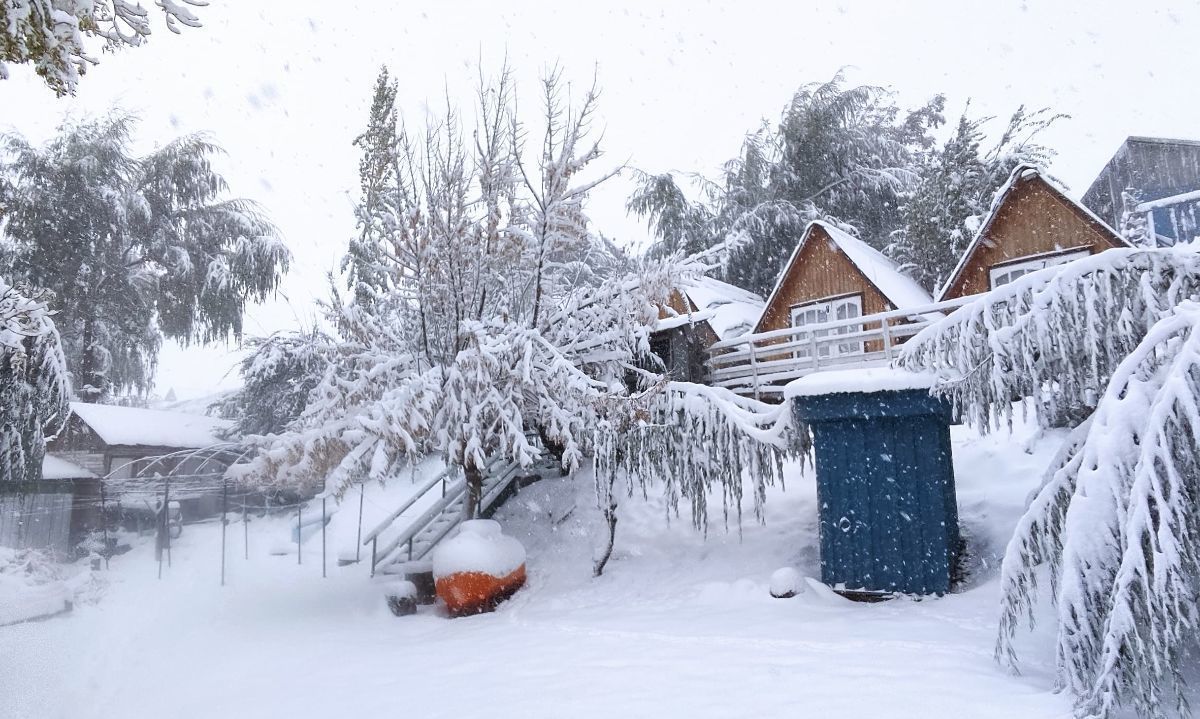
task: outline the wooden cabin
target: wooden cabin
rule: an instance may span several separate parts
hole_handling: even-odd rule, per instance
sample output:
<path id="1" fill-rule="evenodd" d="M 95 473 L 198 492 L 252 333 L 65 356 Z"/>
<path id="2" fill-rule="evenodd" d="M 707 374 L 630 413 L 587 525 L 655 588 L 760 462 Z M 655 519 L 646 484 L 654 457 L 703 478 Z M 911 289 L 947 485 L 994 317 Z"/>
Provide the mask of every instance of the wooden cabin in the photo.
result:
<path id="1" fill-rule="evenodd" d="M 1015 169 L 1006 185 L 998 192 L 989 214 L 939 293 L 938 301 L 979 294 L 1009 283 L 1021 276 L 1047 267 L 1062 264 L 1112 248 L 1130 246 L 1111 227 L 1081 204 L 1074 201 L 1033 167 L 1021 166 Z"/>
<path id="2" fill-rule="evenodd" d="M 805 230 L 778 280 L 754 329 L 755 333 L 854 318 L 888 311 L 922 307 L 932 303 L 931 296 L 912 279 L 899 271 L 898 265 L 864 242 L 826 222 L 811 222 Z M 840 356 L 877 351 L 872 342 L 849 342 L 828 347 L 829 352 Z M 868 328 L 846 326 L 838 330 L 845 333 Z"/>
<path id="3" fill-rule="evenodd" d="M 1120 228 L 1126 215 L 1132 213 L 1143 216 L 1147 227 L 1146 240 L 1152 237 L 1157 245 L 1164 246 L 1190 241 L 1200 234 L 1200 142 L 1191 140 L 1130 136 L 1120 146 L 1083 195 L 1082 203 L 1111 227 Z"/>
<path id="4" fill-rule="evenodd" d="M 659 320 L 650 338 L 651 350 L 662 362 L 667 372 L 673 379 L 701 383 L 707 380 L 706 349 L 717 341 L 737 337 L 750 331 L 758 320 L 764 305 L 762 298 L 758 295 L 710 277 L 699 277 L 683 282 L 671 295 L 666 305 L 660 308 Z"/>

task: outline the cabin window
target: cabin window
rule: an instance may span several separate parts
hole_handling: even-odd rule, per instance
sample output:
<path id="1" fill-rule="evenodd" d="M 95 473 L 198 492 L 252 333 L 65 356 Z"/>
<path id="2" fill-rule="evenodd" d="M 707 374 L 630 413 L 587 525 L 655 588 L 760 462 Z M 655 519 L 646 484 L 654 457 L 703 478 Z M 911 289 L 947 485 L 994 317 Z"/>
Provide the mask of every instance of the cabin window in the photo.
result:
<path id="1" fill-rule="evenodd" d="M 1048 267 L 1061 265 L 1089 255 L 1090 251 L 1086 249 L 1079 249 L 1051 255 L 1037 257 L 992 267 L 989 272 L 990 289 L 994 289 L 1008 284 L 1025 275 Z"/>
<path id="2" fill-rule="evenodd" d="M 856 334 L 862 331 L 862 324 L 845 324 L 832 327 L 824 326 L 832 322 L 857 318 L 862 316 L 862 295 L 852 295 L 793 307 L 791 311 L 791 325 L 796 328 L 814 326 L 812 333 L 801 333 L 794 336 L 794 341 L 808 341 L 811 337 L 820 338 L 838 335 Z M 837 357 L 863 353 L 863 344 L 860 340 L 841 343 L 820 342 L 817 350 L 819 358 Z M 795 357 L 811 357 L 811 348 L 805 347 L 796 349 Z"/>

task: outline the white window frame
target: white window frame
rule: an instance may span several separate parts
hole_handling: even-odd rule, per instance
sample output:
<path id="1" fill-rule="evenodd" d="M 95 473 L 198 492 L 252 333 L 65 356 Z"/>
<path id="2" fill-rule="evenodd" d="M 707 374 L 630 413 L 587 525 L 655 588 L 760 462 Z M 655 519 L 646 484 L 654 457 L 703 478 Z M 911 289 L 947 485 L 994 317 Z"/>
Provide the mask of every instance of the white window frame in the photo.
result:
<path id="1" fill-rule="evenodd" d="M 863 316 L 863 294 L 853 294 L 792 306 L 789 314 L 791 327 L 797 328 L 812 324 L 821 325 L 838 320 L 837 313 L 844 308 L 853 308 L 855 313 L 844 319 Z M 836 344 L 825 344 L 818 348 L 818 358 L 823 359 L 863 354 L 866 349 L 862 340 Z M 838 327 L 815 330 L 814 335 L 819 338 L 834 335 L 858 333 L 862 331 L 862 324 L 857 325 L 843 325 Z M 794 352 L 795 358 L 808 358 L 812 354 L 809 347 L 799 347 Z M 808 332 L 793 335 L 793 341 L 807 341 L 810 336 Z M 815 317 L 816 322 L 800 321 L 807 316 Z"/>
<path id="2" fill-rule="evenodd" d="M 1062 265 L 1091 255 L 1089 248 L 1081 248 L 1048 255 L 1038 256 L 1016 261 L 1003 263 L 989 268 L 989 289 L 994 289 L 1008 284 L 1025 275 L 1048 267 Z"/>

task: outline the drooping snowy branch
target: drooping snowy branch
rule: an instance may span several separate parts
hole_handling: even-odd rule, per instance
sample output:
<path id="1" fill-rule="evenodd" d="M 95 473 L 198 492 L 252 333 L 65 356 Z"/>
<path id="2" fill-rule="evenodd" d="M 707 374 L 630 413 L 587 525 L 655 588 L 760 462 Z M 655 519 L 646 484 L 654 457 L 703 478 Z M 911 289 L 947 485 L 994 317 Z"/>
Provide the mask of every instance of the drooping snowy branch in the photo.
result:
<path id="1" fill-rule="evenodd" d="M 1200 256 L 1193 247 L 1166 249 L 1115 249 L 1062 266 L 1033 273 L 991 292 L 922 331 L 905 344 L 901 364 L 909 369 L 938 371 L 945 380 L 942 388 L 969 422 L 991 430 L 1011 420 L 1013 397 L 1030 397 L 1054 413 L 1067 404 L 1095 406 L 1117 365 L 1136 348 L 1152 325 L 1173 313 L 1178 304 L 1200 292 Z"/>
<path id="2" fill-rule="evenodd" d="M 1184 663 L 1200 625 L 1200 517 L 1195 510 L 1200 490 L 1200 310 L 1200 256 L 1195 247 L 1114 250 L 1058 268 L 1040 271 L 987 295 L 919 334 L 905 346 L 904 365 L 941 371 L 947 382 L 941 386 L 968 420 L 990 429 L 1009 415 L 1013 398 L 1023 396 L 1095 406 L 1095 412 L 1070 435 L 1031 501 L 1008 546 L 1002 570 L 1002 603 L 997 659 L 1015 668 L 1014 636 L 1019 623 L 1036 619 L 1033 607 L 1040 574 L 1045 570 L 1056 609 L 1058 679 L 1076 697 L 1078 716 L 1112 718 L 1121 706 L 1132 707 L 1139 716 L 1162 717 L 1184 707 Z"/>
<path id="3" fill-rule="evenodd" d="M 30 63 L 49 88 L 61 96 L 74 93 L 81 77 L 97 60 L 94 49 L 89 49 L 88 38 L 101 40 L 100 49 L 111 50 L 127 46 L 141 46 L 152 33 L 151 14 L 138 3 L 121 0 L 8 0 L 0 5 L 0 80 L 8 79 L 8 63 L 19 64 Z M 154 0 L 164 18 L 167 29 L 176 34 L 184 27 L 197 28 L 202 24 L 191 8 L 206 6 L 208 0 Z"/>
<path id="4" fill-rule="evenodd" d="M 59 338 L 43 295 L 12 286 L 0 278 L 0 397 L 4 398 L 0 405 L 0 481 L 31 481 L 40 479 L 46 436 L 56 434 L 68 417 L 70 392 L 67 369 Z"/>

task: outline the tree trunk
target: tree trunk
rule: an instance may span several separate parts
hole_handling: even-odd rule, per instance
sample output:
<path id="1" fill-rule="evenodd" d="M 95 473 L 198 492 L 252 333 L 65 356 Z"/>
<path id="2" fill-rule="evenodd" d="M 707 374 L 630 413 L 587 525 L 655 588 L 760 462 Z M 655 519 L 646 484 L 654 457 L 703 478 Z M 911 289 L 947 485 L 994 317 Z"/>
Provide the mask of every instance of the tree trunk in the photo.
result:
<path id="1" fill-rule="evenodd" d="M 102 379 L 99 374 L 96 365 L 96 357 L 93 347 L 95 336 L 94 328 L 95 322 L 94 316 L 88 314 L 84 319 L 84 323 L 82 335 L 82 352 L 80 360 L 79 375 L 80 384 L 76 391 L 80 400 L 86 402 L 97 402 L 103 394 Z"/>
<path id="2" fill-rule="evenodd" d="M 465 518 L 470 519 L 478 518 L 481 507 L 484 474 L 475 465 L 474 460 L 468 459 L 464 464 L 464 474 L 467 485 L 467 500 L 465 508 Z"/>
<path id="3" fill-rule="evenodd" d="M 615 541 L 615 532 L 617 521 L 617 504 L 614 493 L 611 481 L 608 493 L 609 499 L 608 506 L 601 511 L 607 526 L 607 542 L 603 554 L 594 562 L 593 576 L 598 577 L 602 575 L 603 571 L 613 552 Z"/>

